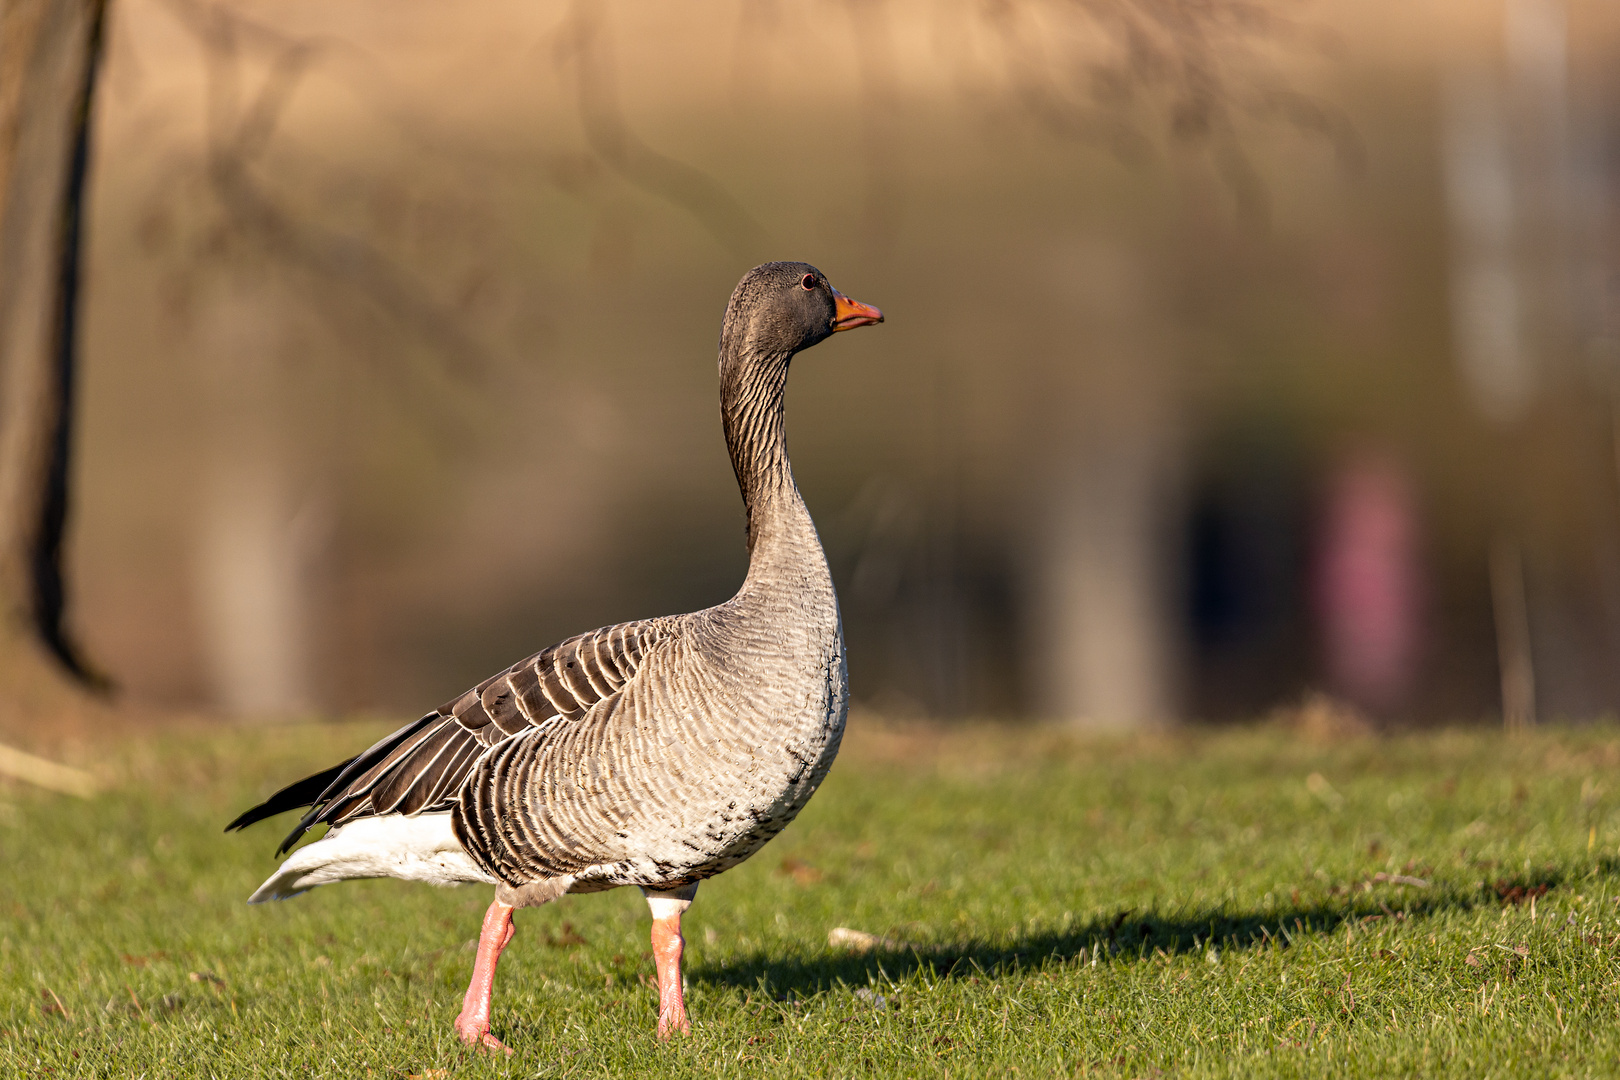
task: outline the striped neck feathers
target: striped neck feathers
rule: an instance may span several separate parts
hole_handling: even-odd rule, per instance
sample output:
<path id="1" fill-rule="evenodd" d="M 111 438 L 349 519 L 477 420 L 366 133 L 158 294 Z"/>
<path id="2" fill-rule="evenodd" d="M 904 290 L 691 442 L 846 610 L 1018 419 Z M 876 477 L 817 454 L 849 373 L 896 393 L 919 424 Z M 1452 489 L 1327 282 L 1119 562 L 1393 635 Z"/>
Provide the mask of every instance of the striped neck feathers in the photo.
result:
<path id="1" fill-rule="evenodd" d="M 748 547 L 751 554 L 761 530 L 771 515 L 787 510 L 797 496 L 785 443 L 784 394 L 791 354 L 760 353 L 746 346 L 736 350 L 723 350 L 721 360 L 721 411 L 727 446 L 748 516 Z"/>

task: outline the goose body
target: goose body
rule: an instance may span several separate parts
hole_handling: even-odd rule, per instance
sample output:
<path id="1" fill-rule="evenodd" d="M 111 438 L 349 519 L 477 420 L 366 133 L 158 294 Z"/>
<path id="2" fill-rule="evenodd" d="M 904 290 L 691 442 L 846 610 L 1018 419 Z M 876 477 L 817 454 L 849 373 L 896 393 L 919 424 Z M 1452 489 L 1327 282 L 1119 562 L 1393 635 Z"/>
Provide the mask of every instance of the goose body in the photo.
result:
<path id="1" fill-rule="evenodd" d="M 496 886 L 458 1031 L 465 1041 L 499 1047 L 487 1024 L 495 964 L 512 933 L 511 911 L 569 893 L 638 885 L 649 898 L 661 988 L 659 1034 L 686 1028 L 679 973 L 679 920 L 700 882 L 747 859 L 793 820 L 823 780 L 839 748 L 847 711 L 847 668 L 837 602 L 824 553 L 788 463 L 783 426 L 783 392 L 791 356 L 838 331 L 883 320 L 880 312 L 841 295 L 808 263 L 770 263 L 745 274 L 727 306 L 720 346 L 721 411 L 727 442 L 748 514 L 749 571 L 734 598 L 702 611 L 605 627 L 542 650 L 380 741 L 351 760 L 287 787 L 227 826 L 236 829 L 291 808 L 311 807 L 281 846 L 284 852 L 315 824 L 332 825 L 325 837 L 294 852 L 249 901 L 287 898 L 318 885 L 351 878 L 388 876 L 439 884 L 480 882 Z"/>

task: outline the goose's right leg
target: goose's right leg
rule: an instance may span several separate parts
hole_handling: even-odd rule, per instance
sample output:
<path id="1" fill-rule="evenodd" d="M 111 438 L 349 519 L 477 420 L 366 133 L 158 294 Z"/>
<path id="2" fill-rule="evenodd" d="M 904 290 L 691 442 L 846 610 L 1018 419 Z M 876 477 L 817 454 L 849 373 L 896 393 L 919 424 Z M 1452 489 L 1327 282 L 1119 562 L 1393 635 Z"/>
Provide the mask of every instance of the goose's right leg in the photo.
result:
<path id="1" fill-rule="evenodd" d="M 466 1045 L 513 1053 L 502 1042 L 490 1033 L 490 1018 L 495 971 L 500 955 L 515 934 L 514 907 L 503 903 L 497 898 L 487 910 L 478 944 L 474 969 L 461 1012 L 455 1022 L 456 1033 Z"/>
<path id="2" fill-rule="evenodd" d="M 689 1034 L 690 1027 L 684 1003 L 683 980 L 681 965 L 684 943 L 681 933 L 681 917 L 690 905 L 698 887 L 694 884 L 668 893 L 642 888 L 653 917 L 651 939 L 657 970 L 660 1001 L 657 1032 L 660 1039 L 666 1039 L 673 1033 Z"/>

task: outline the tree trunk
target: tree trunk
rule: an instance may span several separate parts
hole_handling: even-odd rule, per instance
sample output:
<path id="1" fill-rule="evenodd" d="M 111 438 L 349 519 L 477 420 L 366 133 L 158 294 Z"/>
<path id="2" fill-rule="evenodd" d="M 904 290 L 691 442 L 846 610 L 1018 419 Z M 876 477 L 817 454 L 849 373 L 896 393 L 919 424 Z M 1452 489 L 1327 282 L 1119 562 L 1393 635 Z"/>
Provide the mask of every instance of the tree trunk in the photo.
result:
<path id="1" fill-rule="evenodd" d="M 1046 276 L 1061 289 L 1073 323 L 1064 330 L 1065 347 L 1076 350 L 1065 381 L 1044 386 L 1034 414 L 1048 438 L 1042 505 L 1032 518 L 1040 535 L 1034 539 L 1029 599 L 1031 655 L 1040 712 L 1086 730 L 1146 729 L 1175 722 L 1181 714 L 1183 647 L 1175 598 L 1181 494 L 1175 345 L 1152 317 L 1161 286 L 1140 260 L 1112 245 L 1086 242 L 1055 256 Z"/>
<path id="2" fill-rule="evenodd" d="M 101 44 L 106 0 L 0 0 L 0 617 L 9 667 L 17 664 L 16 650 L 31 636 L 82 684 L 101 685 L 64 630 L 65 597 L 60 560 L 68 500 L 82 196 L 88 161 L 90 100 Z"/>
<path id="3" fill-rule="evenodd" d="M 1109 451 L 1073 463 L 1050 482 L 1051 502 L 1044 517 L 1034 615 L 1038 621 L 1040 710 L 1086 730 L 1122 730 L 1158 727 L 1174 721 L 1180 716 L 1181 659 L 1174 613 L 1174 576 L 1166 570 L 1177 554 L 1166 540 L 1174 526 L 1174 440 L 1148 430 L 1135 438 L 1119 437 Z"/>
<path id="4" fill-rule="evenodd" d="M 266 276 L 247 279 L 222 267 L 199 325 L 197 340 L 204 365 L 212 442 L 206 479 L 200 486 L 196 585 L 204 654 L 216 704 L 234 716 L 261 719 L 306 714 L 316 703 L 314 630 L 320 614 L 320 596 L 314 586 L 327 532 L 318 485 L 309 482 L 308 461 L 298 462 L 298 417 L 289 406 L 286 374 L 301 344 L 294 337 L 299 326 L 295 304 Z"/>

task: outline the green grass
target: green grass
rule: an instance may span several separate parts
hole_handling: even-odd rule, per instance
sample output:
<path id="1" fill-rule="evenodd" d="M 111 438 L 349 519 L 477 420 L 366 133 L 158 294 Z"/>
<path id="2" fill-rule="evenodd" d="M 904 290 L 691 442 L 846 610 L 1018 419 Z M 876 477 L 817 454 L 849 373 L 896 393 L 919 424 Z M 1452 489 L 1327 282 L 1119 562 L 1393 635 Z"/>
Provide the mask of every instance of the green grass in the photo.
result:
<path id="1" fill-rule="evenodd" d="M 657 1043 L 645 905 L 626 889 L 523 912 L 498 978 L 493 1029 L 519 1052 L 501 1061 L 462 1050 L 451 1036 L 487 891 L 367 881 L 324 887 L 291 902 L 249 908 L 241 901 L 270 870 L 280 822 L 226 837 L 221 824 L 274 786 L 368 742 L 376 726 L 350 725 L 166 736 L 107 750 L 114 790 L 89 803 L 13 787 L 0 789 L 0 1076 L 403 1076 L 1308 1075 L 1542 1076 L 1620 1074 L 1620 820 L 1615 785 L 1620 729 L 1553 730 L 1522 739 L 1454 732 L 1322 745 L 1270 728 L 1103 743 L 1032 729 L 886 729 L 857 719 L 842 761 L 800 820 L 750 863 L 705 885 L 686 921 L 692 1037 Z M 856 956 L 827 946 L 835 925 L 887 935 L 908 947 Z"/>

